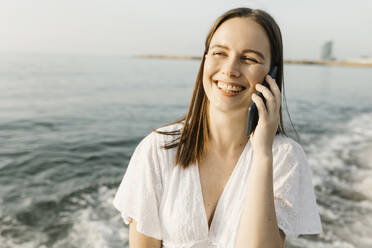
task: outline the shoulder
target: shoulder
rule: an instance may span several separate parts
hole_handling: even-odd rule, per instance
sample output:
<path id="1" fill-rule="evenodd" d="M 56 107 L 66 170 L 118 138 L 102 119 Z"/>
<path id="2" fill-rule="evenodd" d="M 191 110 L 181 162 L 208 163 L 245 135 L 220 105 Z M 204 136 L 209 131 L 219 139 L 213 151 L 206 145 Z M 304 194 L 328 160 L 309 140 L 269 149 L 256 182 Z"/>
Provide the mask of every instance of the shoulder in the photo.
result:
<path id="1" fill-rule="evenodd" d="M 288 164 L 307 164 L 307 158 L 305 152 L 303 148 L 298 142 L 291 138 L 282 134 L 277 134 L 274 140 L 273 147 L 273 155 L 274 159 L 277 163 L 284 162 L 284 161 Z"/>
<path id="2" fill-rule="evenodd" d="M 282 134 L 278 134 L 277 136 L 276 134 L 273 144 L 273 151 L 280 152 L 287 152 L 304 153 L 304 151 L 301 145 L 296 141 L 290 137 L 287 136 Z"/>
<path id="3" fill-rule="evenodd" d="M 145 137 L 141 139 L 139 143 L 135 149 L 135 153 L 139 154 L 143 157 L 147 157 L 157 163 L 161 170 L 162 169 L 170 167 L 165 165 L 171 163 L 170 159 L 175 155 L 176 148 L 166 149 L 162 147 L 178 137 L 178 135 L 168 135 L 159 133 L 152 131 L 145 136 Z M 174 124 L 154 129 L 162 132 L 170 132 L 180 130 L 183 126 L 182 124 Z"/>
<path id="4" fill-rule="evenodd" d="M 160 127 L 154 130 L 157 130 L 155 131 L 170 133 L 168 134 L 163 134 L 152 131 L 152 135 L 160 142 L 163 144 L 170 142 L 171 142 L 179 137 L 180 136 L 176 134 L 178 133 L 181 134 L 184 125 L 183 122 L 181 122 L 179 123 L 172 124 L 165 126 Z"/>
<path id="5" fill-rule="evenodd" d="M 172 124 L 160 127 L 155 130 L 163 132 L 168 132 L 177 131 L 182 129 L 184 125 L 184 122 L 180 122 L 178 123 Z"/>
<path id="6" fill-rule="evenodd" d="M 174 136 L 172 135 L 167 135 L 155 132 L 155 131 L 151 131 L 151 132 L 141 139 L 137 147 L 151 147 L 155 148 L 157 145 L 161 145 L 163 141 L 165 141 L 169 138 L 166 136 Z M 155 129 L 157 131 L 164 132 L 170 132 L 180 130 L 182 129 L 183 125 L 182 123 L 178 123 L 174 124 L 160 127 Z"/>

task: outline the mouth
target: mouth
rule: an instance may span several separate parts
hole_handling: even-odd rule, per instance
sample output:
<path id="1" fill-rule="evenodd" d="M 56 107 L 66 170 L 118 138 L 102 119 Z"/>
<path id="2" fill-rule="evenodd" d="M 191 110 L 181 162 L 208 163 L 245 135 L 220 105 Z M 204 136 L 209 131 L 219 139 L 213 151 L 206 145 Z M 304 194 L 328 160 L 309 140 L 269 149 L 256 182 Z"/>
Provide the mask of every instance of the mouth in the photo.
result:
<path id="1" fill-rule="evenodd" d="M 246 89 L 246 87 L 242 86 L 237 84 L 224 82 L 216 80 L 213 80 L 213 82 L 218 88 L 221 92 L 226 94 L 230 96 L 239 94 L 240 93 Z"/>

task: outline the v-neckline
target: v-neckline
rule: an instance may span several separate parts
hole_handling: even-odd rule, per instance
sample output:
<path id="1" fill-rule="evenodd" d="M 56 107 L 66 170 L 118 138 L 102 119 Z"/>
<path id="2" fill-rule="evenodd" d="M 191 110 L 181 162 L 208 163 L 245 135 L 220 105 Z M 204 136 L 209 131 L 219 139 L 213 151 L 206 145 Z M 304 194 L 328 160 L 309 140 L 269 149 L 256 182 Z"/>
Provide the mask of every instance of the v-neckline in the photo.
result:
<path id="1" fill-rule="evenodd" d="M 201 204 L 203 218 L 203 222 L 206 227 L 208 237 L 211 233 L 212 233 L 215 220 L 219 207 L 220 203 L 226 192 L 230 184 L 232 179 L 236 173 L 243 157 L 248 146 L 248 143 L 251 143 L 249 139 L 242 151 L 237 162 L 234 167 L 233 171 L 229 177 L 227 182 L 217 202 L 212 218 L 211 223 L 209 228 L 209 226 L 207 214 L 206 209 L 204 203 L 204 198 L 202 190 L 200 175 L 199 170 L 199 164 L 197 160 L 196 163 L 196 170 L 198 182 L 199 192 L 199 199 L 201 200 Z"/>

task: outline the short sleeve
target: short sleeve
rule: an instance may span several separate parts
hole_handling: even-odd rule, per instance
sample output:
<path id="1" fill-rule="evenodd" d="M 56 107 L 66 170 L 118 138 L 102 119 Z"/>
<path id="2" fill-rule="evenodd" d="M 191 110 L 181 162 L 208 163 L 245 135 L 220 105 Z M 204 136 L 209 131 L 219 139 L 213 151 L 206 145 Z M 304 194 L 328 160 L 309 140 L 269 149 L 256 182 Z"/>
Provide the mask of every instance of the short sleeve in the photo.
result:
<path id="1" fill-rule="evenodd" d="M 123 178 L 114 198 L 113 205 L 119 210 L 124 221 L 128 226 L 130 218 L 135 219 L 137 223 L 137 230 L 145 235 L 161 240 L 162 238 L 161 228 L 159 214 L 159 207 L 162 188 L 161 177 L 159 166 L 158 156 L 154 133 L 151 133 L 143 139 L 135 149 Z"/>
<path id="2" fill-rule="evenodd" d="M 318 234 L 322 232 L 322 228 L 312 181 L 312 172 L 308 164 L 306 156 L 301 146 L 296 142 L 292 140 L 287 144 L 285 144 L 278 148 L 277 155 L 273 158 L 274 168 L 273 174 L 274 184 L 274 199 L 277 221 L 279 228 L 283 230 L 287 237 L 294 238 L 301 234 Z"/>

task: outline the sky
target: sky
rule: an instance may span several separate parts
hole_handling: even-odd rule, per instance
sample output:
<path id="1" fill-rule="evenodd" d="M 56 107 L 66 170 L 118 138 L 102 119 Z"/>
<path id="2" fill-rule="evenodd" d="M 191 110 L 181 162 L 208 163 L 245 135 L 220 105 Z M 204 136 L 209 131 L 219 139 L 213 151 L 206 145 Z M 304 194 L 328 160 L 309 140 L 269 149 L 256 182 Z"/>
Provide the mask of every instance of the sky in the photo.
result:
<path id="1" fill-rule="evenodd" d="M 227 10 L 238 7 L 260 8 L 271 14 L 280 26 L 282 33 L 285 59 L 319 59 L 322 45 L 329 40 L 333 40 L 333 54 L 337 59 L 358 58 L 362 56 L 372 57 L 372 0 L 355 0 L 351 1 L 339 0 L 260 0 L 253 1 L 246 0 L 150 0 L 144 1 L 135 0 L 0 0 L 0 53 L 31 53 L 117 55 L 154 54 L 200 56 L 204 49 L 204 42 L 208 31 L 211 25 L 217 17 Z"/>

